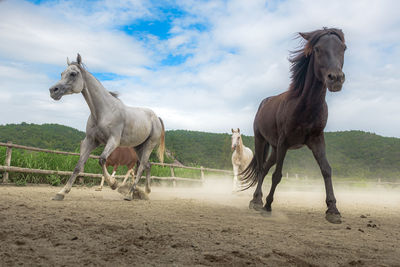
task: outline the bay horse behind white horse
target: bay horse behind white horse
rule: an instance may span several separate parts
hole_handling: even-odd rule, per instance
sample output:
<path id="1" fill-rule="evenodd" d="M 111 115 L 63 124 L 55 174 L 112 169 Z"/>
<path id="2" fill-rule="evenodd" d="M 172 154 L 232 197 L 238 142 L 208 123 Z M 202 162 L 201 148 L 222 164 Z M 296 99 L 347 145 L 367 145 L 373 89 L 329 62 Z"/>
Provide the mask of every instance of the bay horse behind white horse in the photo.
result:
<path id="1" fill-rule="evenodd" d="M 138 157 L 135 151 L 132 147 L 117 147 L 110 155 L 107 159 L 106 162 L 106 167 L 107 169 L 110 165 L 111 166 L 113 167 L 113 171 L 111 175 L 113 178 L 119 166 L 127 166 L 128 170 L 121 185 L 121 187 L 125 185 L 130 175 L 132 175 L 132 182 L 134 182 L 135 177 L 135 173 L 133 169 L 137 164 L 138 160 Z M 97 191 L 101 191 L 103 187 L 104 181 L 104 176 L 103 174 L 102 179 L 100 185 L 96 190 Z M 136 170 L 137 172 L 137 167 Z"/>
<path id="2" fill-rule="evenodd" d="M 236 191 L 238 188 L 238 175 L 245 170 L 250 163 L 253 157 L 253 153 L 251 149 L 243 145 L 243 142 L 241 137 L 240 130 L 238 127 L 237 130 L 231 129 L 232 133 L 232 139 L 231 137 L 232 143 L 231 148 L 233 152 L 232 157 L 233 172 L 234 176 L 233 181 L 233 191 Z"/>
<path id="3" fill-rule="evenodd" d="M 51 97 L 55 100 L 60 100 L 64 95 L 81 93 L 88 104 L 91 113 L 88 119 L 86 127 L 86 137 L 81 143 L 79 160 L 74 170 L 67 183 L 53 198 L 53 200 L 63 200 L 65 196 L 70 190 L 76 178 L 83 168 L 92 150 L 102 144 L 106 145 L 100 156 L 99 163 L 103 169 L 103 174 L 107 182 L 113 190 L 118 187 L 118 183 L 115 178 L 110 176 L 106 168 L 106 160 L 111 153 L 119 146 L 126 147 L 134 147 L 140 162 L 135 180 L 124 200 L 131 200 L 144 170 L 146 170 L 146 192 L 150 193 L 150 168 L 149 157 L 154 148 L 159 145 L 158 155 L 161 162 L 163 162 L 165 147 L 165 134 L 164 125 L 161 119 L 151 110 L 147 108 L 131 107 L 125 106 L 115 93 L 108 92 L 99 81 L 83 66 L 81 57 L 78 53 L 76 61 L 71 63 L 67 60 L 67 68 L 62 72 L 60 81 L 59 81 L 49 89 Z"/>

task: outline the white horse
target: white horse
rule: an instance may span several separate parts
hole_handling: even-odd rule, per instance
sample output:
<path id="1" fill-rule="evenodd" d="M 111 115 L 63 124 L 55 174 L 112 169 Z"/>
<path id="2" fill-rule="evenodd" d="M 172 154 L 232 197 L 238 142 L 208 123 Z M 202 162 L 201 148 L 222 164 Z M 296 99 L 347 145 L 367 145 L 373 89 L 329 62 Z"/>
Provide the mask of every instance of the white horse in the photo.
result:
<path id="1" fill-rule="evenodd" d="M 146 170 L 146 192 L 150 193 L 150 170 L 149 157 L 154 148 L 159 144 L 158 156 L 162 163 L 165 147 L 165 132 L 163 122 L 152 110 L 145 108 L 129 107 L 125 106 L 115 93 L 111 93 L 105 89 L 97 79 L 83 67 L 81 56 L 78 54 L 76 62 L 71 63 L 67 60 L 68 65 L 65 71 L 61 75 L 61 80 L 49 89 L 51 97 L 56 100 L 60 100 L 63 95 L 82 93 L 90 109 L 91 113 L 88 119 L 86 127 L 86 136 L 81 144 L 79 160 L 73 172 L 66 185 L 55 196 L 52 200 L 63 200 L 65 196 L 70 190 L 77 176 L 82 170 L 92 150 L 93 150 L 101 144 L 105 144 L 105 148 L 100 156 L 99 163 L 103 169 L 103 174 L 107 182 L 113 190 L 118 187 L 118 183 L 115 178 L 110 176 L 106 168 L 106 160 L 111 153 L 119 146 L 126 147 L 134 147 L 140 162 L 137 174 L 134 182 L 125 198 L 127 200 L 131 200 L 144 170 Z"/>
<path id="2" fill-rule="evenodd" d="M 232 131 L 232 139 L 231 137 L 232 142 L 231 147 L 233 152 L 232 157 L 233 172 L 234 176 L 233 183 L 233 191 L 236 191 L 238 188 L 238 175 L 243 171 L 244 171 L 251 161 L 253 157 L 253 153 L 251 149 L 243 145 L 239 127 L 237 130 L 231 129 Z"/>

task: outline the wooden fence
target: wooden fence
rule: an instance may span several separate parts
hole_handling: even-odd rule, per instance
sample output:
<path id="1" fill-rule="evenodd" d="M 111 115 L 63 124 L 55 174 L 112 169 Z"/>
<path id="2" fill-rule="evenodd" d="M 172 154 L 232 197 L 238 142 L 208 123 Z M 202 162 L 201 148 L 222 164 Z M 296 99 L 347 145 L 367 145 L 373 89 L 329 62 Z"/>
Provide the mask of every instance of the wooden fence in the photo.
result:
<path id="1" fill-rule="evenodd" d="M 3 178 L 3 183 L 8 183 L 9 179 L 9 172 L 20 172 L 24 173 L 45 174 L 49 174 L 64 175 L 69 176 L 74 172 L 70 171 L 47 170 L 39 169 L 24 168 L 15 166 L 11 166 L 12 150 L 13 148 L 26 150 L 40 152 L 59 154 L 68 155 L 72 155 L 79 156 L 79 153 L 61 151 L 45 149 L 20 145 L 9 142 L 6 143 L 0 142 L 0 146 L 7 147 L 5 161 L 5 165 L 0 165 L 0 171 L 4 171 Z M 172 181 L 175 187 L 177 181 L 183 181 L 198 182 L 203 183 L 205 178 L 204 171 L 224 173 L 231 175 L 233 174 L 232 171 L 200 167 L 201 168 L 192 167 L 181 165 L 162 163 L 158 163 L 152 162 L 151 165 L 156 165 L 165 167 L 169 167 L 171 172 L 171 177 L 163 177 L 151 176 L 152 179 L 165 180 Z M 196 170 L 200 171 L 201 179 L 195 179 L 180 177 L 176 177 L 175 174 L 174 168 L 178 168 Z M 103 174 L 89 173 L 85 173 L 81 172 L 83 173 L 79 173 L 78 177 L 82 177 L 101 178 Z M 90 158 L 99 159 L 99 156 L 94 155 L 90 155 Z M 124 178 L 124 175 L 115 175 L 116 178 Z"/>
<path id="2" fill-rule="evenodd" d="M 25 168 L 15 166 L 11 166 L 12 150 L 13 148 L 26 150 L 40 152 L 69 155 L 79 156 L 79 153 L 61 151 L 45 149 L 20 145 L 9 142 L 6 143 L 0 142 L 0 146 L 7 147 L 6 152 L 5 165 L 0 165 L 0 171 L 4 171 L 3 178 L 3 183 L 9 183 L 9 172 L 16 172 L 40 174 L 50 174 L 70 176 L 73 171 L 67 171 L 49 170 Z M 151 179 L 172 181 L 174 187 L 177 181 L 185 181 L 203 183 L 205 178 L 205 171 L 212 172 L 223 173 L 229 175 L 233 175 L 233 171 L 200 167 L 200 168 L 181 165 L 151 162 L 151 165 L 156 165 L 170 168 L 171 177 L 165 177 L 151 176 Z M 371 184 L 400 186 L 400 183 L 396 182 L 389 182 L 383 181 L 379 178 L 375 181 L 363 181 L 365 182 L 357 181 L 335 181 L 334 184 L 345 184 L 349 185 L 356 184 Z M 187 169 L 200 171 L 201 179 L 195 179 L 175 176 L 175 168 Z M 82 177 L 101 178 L 103 174 L 89 173 L 80 173 L 77 177 Z M 299 180 L 296 173 L 296 178 L 289 179 L 288 174 L 286 174 L 286 180 L 292 180 L 294 181 Z M 95 155 L 90 155 L 90 158 L 97 159 L 100 157 Z M 124 178 L 124 175 L 115 175 L 116 178 Z"/>

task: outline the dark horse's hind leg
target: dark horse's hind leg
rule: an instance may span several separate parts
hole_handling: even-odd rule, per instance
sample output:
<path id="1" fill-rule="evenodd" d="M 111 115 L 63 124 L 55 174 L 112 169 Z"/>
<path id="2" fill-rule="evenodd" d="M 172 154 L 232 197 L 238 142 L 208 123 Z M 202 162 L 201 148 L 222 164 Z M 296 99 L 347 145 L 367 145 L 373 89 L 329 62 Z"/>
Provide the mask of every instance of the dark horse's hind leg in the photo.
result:
<path id="1" fill-rule="evenodd" d="M 267 212 L 269 212 L 273 209 L 271 209 L 271 205 L 273 201 L 273 197 L 276 187 L 279 183 L 281 181 L 282 175 L 282 171 L 283 163 L 287 150 L 286 146 L 281 143 L 283 142 L 279 142 L 277 147 L 276 150 L 276 168 L 272 176 L 272 182 L 271 186 L 270 191 L 266 199 L 266 204 L 264 208 Z"/>
<path id="2" fill-rule="evenodd" d="M 326 203 L 328 208 L 326 212 L 326 218 L 329 222 L 334 223 L 341 223 L 341 216 L 336 206 L 336 199 L 334 195 L 333 187 L 331 177 L 331 168 L 326 157 L 324 137 L 323 134 L 308 141 L 307 146 L 311 149 L 314 156 L 319 166 L 324 179 L 325 186 L 326 192 Z"/>
<path id="3" fill-rule="evenodd" d="M 254 170 L 254 175 L 256 175 L 257 183 L 257 187 L 253 195 L 253 199 L 250 201 L 249 206 L 250 209 L 260 210 L 263 206 L 262 197 L 262 189 L 261 191 L 263 181 L 266 173 L 264 168 L 264 164 L 269 152 L 269 145 L 255 128 L 255 133 L 254 137 L 255 143 L 255 151 L 253 160 L 255 160 L 255 166 L 253 166 Z"/>
<path id="4" fill-rule="evenodd" d="M 255 191 L 253 194 L 253 199 L 250 201 L 249 208 L 252 208 L 256 210 L 260 210 L 263 208 L 262 195 L 263 197 L 262 190 L 262 185 L 265 177 L 268 173 L 270 169 L 276 162 L 276 149 L 272 147 L 272 151 L 264 165 L 262 167 L 262 172 L 259 173 L 257 186 Z"/>

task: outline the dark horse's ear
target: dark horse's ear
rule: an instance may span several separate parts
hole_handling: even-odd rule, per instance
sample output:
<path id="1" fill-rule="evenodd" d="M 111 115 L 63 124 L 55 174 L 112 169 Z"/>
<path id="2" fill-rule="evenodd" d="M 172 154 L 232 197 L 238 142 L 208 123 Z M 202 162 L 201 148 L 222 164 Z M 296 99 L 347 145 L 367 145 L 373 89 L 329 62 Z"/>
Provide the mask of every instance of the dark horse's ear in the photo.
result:
<path id="1" fill-rule="evenodd" d="M 299 32 L 299 35 L 303 38 L 308 41 L 310 39 L 311 35 L 312 34 L 308 33 Z"/>
<path id="2" fill-rule="evenodd" d="M 78 52 L 77 57 L 77 61 L 78 65 L 81 65 L 82 59 L 81 60 L 81 56 Z"/>

